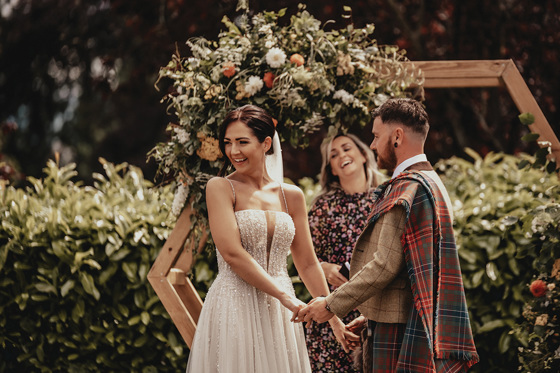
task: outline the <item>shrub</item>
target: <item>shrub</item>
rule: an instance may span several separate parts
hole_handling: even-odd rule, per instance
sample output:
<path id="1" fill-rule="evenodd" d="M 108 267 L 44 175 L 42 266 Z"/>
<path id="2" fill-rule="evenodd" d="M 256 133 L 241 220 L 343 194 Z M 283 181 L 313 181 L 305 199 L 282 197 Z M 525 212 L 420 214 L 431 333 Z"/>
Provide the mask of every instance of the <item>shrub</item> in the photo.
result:
<path id="1" fill-rule="evenodd" d="M 527 302 L 523 311 L 524 321 L 515 328 L 515 333 L 524 346 L 519 348 L 520 370 L 527 372 L 560 372 L 560 259 L 556 259 L 551 271 L 541 271 L 538 277 L 531 285 L 530 289 L 533 295 Z M 558 223 L 560 219 L 557 219 L 549 225 L 555 229 L 558 236 Z M 554 209 L 557 215 L 560 211 L 558 204 Z"/>
<path id="2" fill-rule="evenodd" d="M 535 168 L 519 169 L 519 163 L 529 164 L 536 159 L 527 155 L 515 156 L 491 153 L 482 158 L 473 151 L 467 150 L 474 162 L 453 158 L 439 163 L 438 168 L 454 202 L 455 228 L 467 299 L 475 341 L 482 361 L 473 368 L 472 372 L 508 372 L 517 369 L 518 364 L 516 342 L 510 330 L 520 320 L 524 302 L 530 294 L 527 286 L 543 260 L 559 254 L 558 239 L 551 241 L 548 235 L 544 240 L 533 232 L 532 222 L 542 208 L 557 201 L 560 196 L 557 176 Z"/>
<path id="3" fill-rule="evenodd" d="M 186 359 L 181 338 L 147 280 L 147 273 L 170 232 L 169 209 L 173 197 L 169 187 L 154 188 L 145 180 L 139 169 L 122 164 L 115 166 L 101 159 L 106 175 L 94 174 L 94 187 L 70 181 L 76 175 L 75 164 L 60 168 L 52 160 L 46 165 L 44 179 L 27 178 L 31 186 L 24 189 L 9 187 L 0 188 L 0 347 L 0 371 L 89 371 L 136 371 L 140 372 L 173 371 L 185 368 Z"/>

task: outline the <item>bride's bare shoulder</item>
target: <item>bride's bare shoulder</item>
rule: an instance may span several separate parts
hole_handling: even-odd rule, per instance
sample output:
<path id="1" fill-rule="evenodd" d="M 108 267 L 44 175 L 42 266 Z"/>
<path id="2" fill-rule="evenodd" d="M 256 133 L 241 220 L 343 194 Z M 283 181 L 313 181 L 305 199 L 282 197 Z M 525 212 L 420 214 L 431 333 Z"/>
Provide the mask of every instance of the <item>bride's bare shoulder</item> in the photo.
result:
<path id="1" fill-rule="evenodd" d="M 292 184 L 282 183 L 282 187 L 287 198 L 289 202 L 290 200 L 297 201 L 301 200 L 304 196 L 303 191 L 297 186 Z"/>
<path id="2" fill-rule="evenodd" d="M 214 177 L 207 181 L 206 190 L 207 195 L 213 193 L 219 193 L 223 191 L 231 190 L 231 186 L 230 182 L 226 179 L 222 177 Z"/>

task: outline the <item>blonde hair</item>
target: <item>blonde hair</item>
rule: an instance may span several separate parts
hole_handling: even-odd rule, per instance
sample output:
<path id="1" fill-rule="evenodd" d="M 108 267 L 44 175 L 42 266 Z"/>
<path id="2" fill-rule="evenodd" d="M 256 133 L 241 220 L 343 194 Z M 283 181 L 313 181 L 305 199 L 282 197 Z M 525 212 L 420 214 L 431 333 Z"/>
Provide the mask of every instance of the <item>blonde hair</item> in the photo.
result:
<path id="1" fill-rule="evenodd" d="M 325 142 L 321 145 L 322 163 L 319 181 L 322 189 L 315 199 L 316 200 L 322 196 L 330 193 L 337 189 L 342 189 L 338 176 L 333 175 L 330 163 L 330 153 L 332 148 L 332 144 L 335 139 L 341 137 L 346 137 L 352 140 L 367 161 L 364 164 L 364 171 L 366 176 L 367 190 L 377 187 L 378 183 L 376 172 L 377 170 L 377 164 L 373 153 L 370 148 L 355 135 L 353 134 L 346 134 L 340 133 L 330 139 L 330 141 Z"/>

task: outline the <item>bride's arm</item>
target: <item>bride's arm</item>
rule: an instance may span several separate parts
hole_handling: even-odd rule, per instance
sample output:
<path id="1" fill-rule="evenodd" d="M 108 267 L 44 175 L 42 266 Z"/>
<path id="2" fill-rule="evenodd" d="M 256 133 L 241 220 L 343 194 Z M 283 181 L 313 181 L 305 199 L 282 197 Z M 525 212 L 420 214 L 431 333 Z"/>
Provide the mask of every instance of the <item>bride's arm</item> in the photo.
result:
<path id="1" fill-rule="evenodd" d="M 233 194 L 229 182 L 221 178 L 214 178 L 208 181 L 206 189 L 206 199 L 211 233 L 215 244 L 223 258 L 230 266 L 235 273 L 252 286 L 280 300 L 282 304 L 294 313 L 304 304 L 281 289 L 272 278 L 242 246 L 240 235 L 233 208 Z"/>
<path id="2" fill-rule="evenodd" d="M 300 189 L 294 186 L 285 186 L 289 200 L 289 204 L 290 214 L 294 222 L 296 234 L 292 243 L 291 249 L 293 260 L 299 275 L 312 296 L 315 298 L 328 295 L 330 293 L 324 273 L 314 251 L 308 221 L 304 195 Z M 349 349 L 349 342 L 358 340 L 359 337 L 346 330 L 345 326 L 341 320 L 333 314 L 329 322 L 337 339 L 342 345 L 347 353 Z"/>
<path id="3" fill-rule="evenodd" d="M 290 185 L 285 185 L 284 187 L 288 201 L 289 211 L 294 222 L 296 234 L 292 243 L 291 249 L 293 260 L 299 275 L 308 290 L 313 297 L 325 296 L 329 294 L 329 289 L 322 269 L 314 251 L 308 221 L 304 195 L 302 191 L 298 187 Z"/>

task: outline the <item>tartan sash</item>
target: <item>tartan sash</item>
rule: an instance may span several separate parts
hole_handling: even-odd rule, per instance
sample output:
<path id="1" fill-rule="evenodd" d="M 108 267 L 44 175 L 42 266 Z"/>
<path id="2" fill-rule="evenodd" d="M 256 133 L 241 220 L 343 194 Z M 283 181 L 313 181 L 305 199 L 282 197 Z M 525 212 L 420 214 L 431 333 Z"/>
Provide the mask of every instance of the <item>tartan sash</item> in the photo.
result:
<path id="1" fill-rule="evenodd" d="M 440 360 L 463 360 L 467 368 L 479 361 L 472 334 L 451 218 L 443 197 L 435 182 L 416 171 L 405 172 L 377 187 L 374 197 L 376 201 L 369 219 L 369 224 L 375 224 L 379 217 L 394 207 L 400 205 L 405 208 L 407 216 L 405 232 L 401 238 L 408 274 L 411 283 L 414 302 L 414 307 L 408 321 L 397 364 L 397 371 L 434 372 L 439 371 L 442 364 Z"/>

